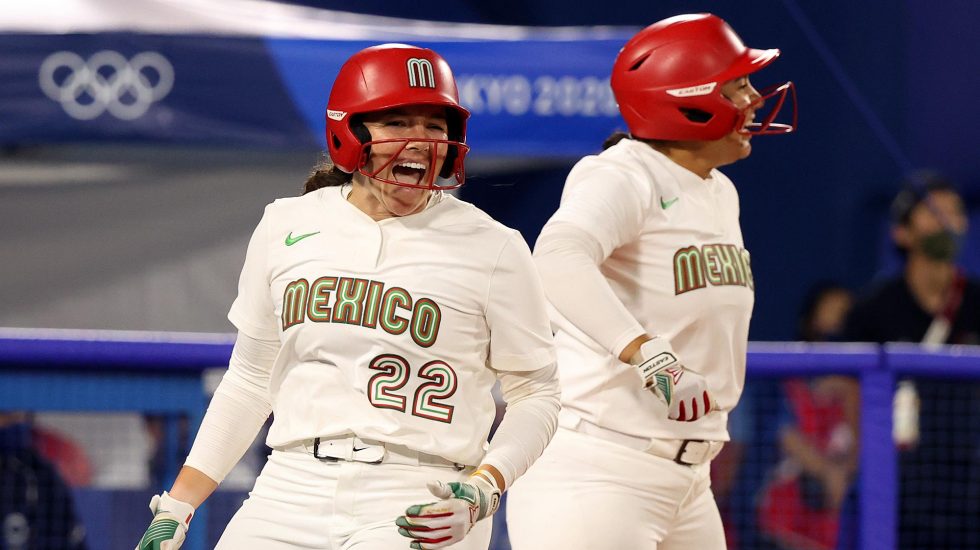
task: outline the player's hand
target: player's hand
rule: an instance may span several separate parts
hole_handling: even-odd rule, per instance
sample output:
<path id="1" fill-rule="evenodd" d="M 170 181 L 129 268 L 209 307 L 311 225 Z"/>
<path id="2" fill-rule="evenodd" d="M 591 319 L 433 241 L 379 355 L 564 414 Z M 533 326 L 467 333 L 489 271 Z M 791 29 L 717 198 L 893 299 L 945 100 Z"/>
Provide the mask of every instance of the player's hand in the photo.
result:
<path id="1" fill-rule="evenodd" d="M 187 530 L 195 510 L 192 505 L 173 498 L 166 491 L 161 495 L 152 496 L 149 506 L 154 517 L 135 550 L 176 550 L 180 548 L 186 536 Z"/>
<path id="2" fill-rule="evenodd" d="M 411 539 L 410 548 L 417 550 L 425 550 L 441 548 L 457 543 L 465 537 L 476 522 L 492 515 L 499 507 L 501 492 L 497 487 L 479 475 L 473 475 L 465 482 L 448 482 L 434 481 L 427 484 L 430 492 L 441 500 L 432 503 L 412 506 L 406 509 L 405 515 L 397 518 L 396 523 L 400 534 Z"/>
<path id="3" fill-rule="evenodd" d="M 668 407 L 668 418 L 679 421 L 693 421 L 708 414 L 712 408 L 712 401 L 705 376 L 684 368 L 669 343 L 664 339 L 656 337 L 643 343 L 630 362 L 638 369 L 646 388 L 654 392 Z"/>

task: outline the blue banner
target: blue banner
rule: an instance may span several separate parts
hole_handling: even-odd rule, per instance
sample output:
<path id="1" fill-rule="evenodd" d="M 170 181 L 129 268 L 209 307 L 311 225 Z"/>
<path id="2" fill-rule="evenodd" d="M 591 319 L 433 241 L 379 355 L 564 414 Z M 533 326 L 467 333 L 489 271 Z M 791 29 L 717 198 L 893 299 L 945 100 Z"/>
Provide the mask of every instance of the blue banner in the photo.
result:
<path id="1" fill-rule="evenodd" d="M 215 143 L 272 146 L 315 146 L 316 142 L 277 77 L 277 72 L 260 39 L 183 36 L 159 36 L 123 33 L 83 35 L 0 35 L 0 115 L 0 143 L 34 143 L 73 141 L 145 141 L 183 143 Z"/>
<path id="2" fill-rule="evenodd" d="M 144 141 L 170 143 L 208 143 L 273 147 L 323 147 L 324 112 L 330 86 L 341 64 L 354 52 L 379 42 L 223 37 L 217 36 L 104 33 L 63 35 L 3 34 L 0 39 L 0 138 L 0 144 L 77 141 Z M 445 57 L 456 73 L 462 104 L 472 111 L 468 140 L 475 155 L 573 157 L 595 151 L 610 132 L 623 127 L 608 82 L 609 69 L 626 36 L 609 38 L 608 34 L 597 40 L 557 40 L 414 42 L 434 49 Z"/>
<path id="3" fill-rule="evenodd" d="M 417 43 L 436 50 L 449 62 L 457 78 L 461 103 L 473 113 L 467 137 L 474 154 L 531 156 L 577 156 L 595 151 L 612 130 L 623 127 L 609 84 L 609 70 L 619 49 L 626 40 L 618 40 L 460 42 Z M 323 134 L 325 105 L 330 86 L 344 60 L 357 51 L 375 43 L 359 42 L 320 42 L 289 40 L 271 40 L 267 43 L 284 82 L 311 129 L 319 136 Z"/>

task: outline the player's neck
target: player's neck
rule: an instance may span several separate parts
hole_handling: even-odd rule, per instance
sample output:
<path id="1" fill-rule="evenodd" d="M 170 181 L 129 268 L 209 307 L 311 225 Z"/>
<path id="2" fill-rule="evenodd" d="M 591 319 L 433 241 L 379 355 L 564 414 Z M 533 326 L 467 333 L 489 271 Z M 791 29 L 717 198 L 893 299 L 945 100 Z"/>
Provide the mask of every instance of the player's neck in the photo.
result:
<path id="1" fill-rule="evenodd" d="M 666 142 L 649 145 L 680 166 L 693 173 L 702 179 L 710 179 L 712 170 L 726 163 L 718 161 L 712 151 L 711 142 L 699 142 L 695 141 L 679 142 Z"/>
<path id="2" fill-rule="evenodd" d="M 405 201 L 386 196 L 383 189 L 377 186 L 390 184 L 374 184 L 377 192 L 373 192 L 370 183 L 355 182 L 350 193 L 347 197 L 347 201 L 377 222 L 395 217 L 402 217 L 418 213 L 426 209 L 433 193 L 429 191 L 420 191 L 414 190 L 410 191 L 409 200 Z M 415 194 L 418 198 L 412 198 Z"/>

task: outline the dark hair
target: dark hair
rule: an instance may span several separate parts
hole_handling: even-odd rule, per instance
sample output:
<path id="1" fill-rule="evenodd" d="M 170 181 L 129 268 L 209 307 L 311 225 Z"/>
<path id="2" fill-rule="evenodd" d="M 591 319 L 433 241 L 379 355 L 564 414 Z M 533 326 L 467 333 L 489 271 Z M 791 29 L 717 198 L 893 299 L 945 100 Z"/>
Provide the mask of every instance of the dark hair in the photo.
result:
<path id="1" fill-rule="evenodd" d="M 303 195 L 321 188 L 339 186 L 343 185 L 352 181 L 352 174 L 344 172 L 333 164 L 324 156 L 312 170 L 303 185 Z"/>
<path id="2" fill-rule="evenodd" d="M 950 181 L 938 172 L 927 170 L 921 170 L 911 174 L 903 180 L 901 191 L 895 197 L 891 205 L 890 212 L 892 223 L 896 225 L 908 225 L 912 212 L 931 192 L 944 191 L 957 193 L 956 189 Z"/>
<path id="3" fill-rule="evenodd" d="M 615 145 L 624 139 L 633 139 L 654 146 L 662 146 L 671 143 L 669 140 L 660 140 L 636 138 L 625 132 L 621 131 L 615 131 L 602 143 L 602 149 L 605 150 Z"/>
<path id="4" fill-rule="evenodd" d="M 628 139 L 631 137 L 628 133 L 620 131 L 614 131 L 610 136 L 606 138 L 602 145 L 602 150 L 606 150 L 615 145 L 624 139 Z"/>

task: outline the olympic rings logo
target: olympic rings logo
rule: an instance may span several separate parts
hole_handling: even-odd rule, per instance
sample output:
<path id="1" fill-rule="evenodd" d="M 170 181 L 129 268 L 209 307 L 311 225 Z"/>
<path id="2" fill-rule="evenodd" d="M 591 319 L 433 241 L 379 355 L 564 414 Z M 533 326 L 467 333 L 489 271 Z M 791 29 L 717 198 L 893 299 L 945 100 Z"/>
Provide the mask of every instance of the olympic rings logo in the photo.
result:
<path id="1" fill-rule="evenodd" d="M 39 84 L 42 91 L 51 99 L 60 103 L 68 115 L 79 120 L 91 120 L 107 112 L 121 120 L 134 120 L 144 115 L 153 103 L 162 99 L 171 91 L 174 83 L 174 69 L 170 62 L 158 53 L 149 51 L 140 53 L 128 60 L 121 54 L 114 51 L 104 50 L 94 54 L 86 60 L 73 52 L 61 51 L 50 55 L 42 62 L 39 72 Z"/>

